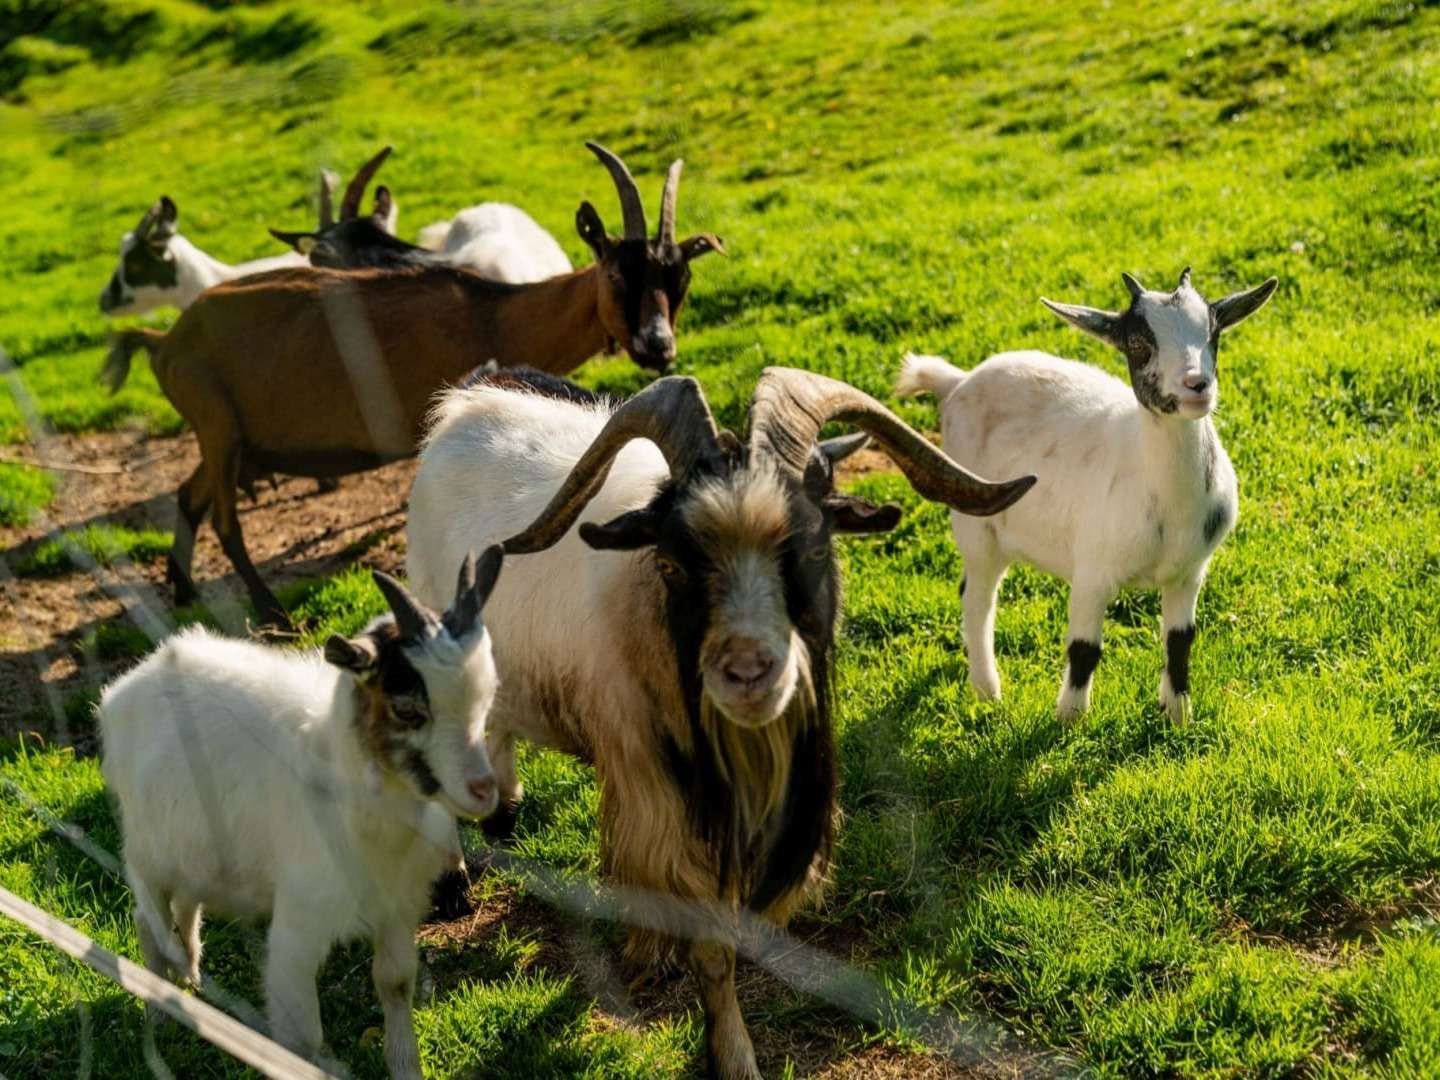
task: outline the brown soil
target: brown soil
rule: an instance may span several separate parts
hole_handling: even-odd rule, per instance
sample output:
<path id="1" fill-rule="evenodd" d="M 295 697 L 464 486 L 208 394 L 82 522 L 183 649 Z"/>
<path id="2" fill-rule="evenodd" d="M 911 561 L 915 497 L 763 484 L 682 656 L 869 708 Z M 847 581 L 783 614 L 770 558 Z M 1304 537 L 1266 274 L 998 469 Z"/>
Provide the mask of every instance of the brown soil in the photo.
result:
<path id="1" fill-rule="evenodd" d="M 101 468 L 139 464 L 135 471 L 112 475 L 59 472 L 60 491 L 53 505 L 30 526 L 0 531 L 0 737 L 34 729 L 51 741 L 87 743 L 86 733 L 67 724 L 60 706 L 81 692 L 93 693 L 134 659 L 105 660 L 81 648 L 81 641 L 101 623 L 125 620 L 128 607 L 139 622 L 149 613 L 160 627 L 171 626 L 172 594 L 164 579 L 164 560 L 73 571 L 56 576 L 14 577 L 13 569 L 45 538 L 65 528 L 99 523 L 171 531 L 175 491 L 199 461 L 194 437 L 148 438 L 126 432 L 57 437 L 46 449 L 46 459 Z M 241 519 L 251 558 L 272 588 L 333 573 L 356 562 L 392 571 L 403 565 L 404 506 L 415 467 L 413 460 L 343 479 L 337 491 L 317 494 L 315 481 L 280 477 L 275 487 L 260 482 L 254 503 L 241 499 Z M 209 608 L 230 632 L 245 633 L 244 590 L 207 524 L 202 526 L 196 547 L 194 576 Z"/>

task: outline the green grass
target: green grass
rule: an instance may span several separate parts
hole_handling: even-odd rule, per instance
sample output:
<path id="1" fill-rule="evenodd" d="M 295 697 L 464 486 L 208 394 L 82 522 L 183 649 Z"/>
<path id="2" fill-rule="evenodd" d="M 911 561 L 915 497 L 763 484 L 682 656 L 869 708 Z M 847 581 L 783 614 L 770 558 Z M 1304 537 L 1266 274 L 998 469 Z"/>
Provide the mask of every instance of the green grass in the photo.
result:
<path id="1" fill-rule="evenodd" d="M 88 525 L 78 529 L 65 531 L 58 537 L 44 539 L 27 555 L 18 561 L 13 571 L 20 576 L 56 575 L 80 568 L 88 561 L 109 565 L 125 559 L 147 561 L 157 559 L 167 554 L 171 545 L 171 536 L 153 529 L 137 530 L 111 525 Z M 77 566 L 77 556 L 82 562 Z"/>
<path id="2" fill-rule="evenodd" d="M 894 535 L 843 544 L 848 610 L 837 669 L 845 818 L 828 906 L 801 929 L 856 940 L 863 965 L 916 1003 L 1001 1018 L 1040 1045 L 1072 1052 L 1104 1075 L 1419 1075 L 1440 1055 L 1440 950 L 1427 883 L 1440 871 L 1440 603 L 1440 422 L 1440 5 L 1361 0 L 1039 5 L 691 0 L 683 4 L 322 5 L 290 0 L 252 7 L 130 0 L 0 2 L 0 42 L 28 9 L 56 12 L 49 30 L 0 47 L 0 187 L 6 203 L 0 339 L 49 423 L 64 431 L 179 427 L 143 362 L 115 399 L 95 385 L 106 326 L 95 307 L 120 235 L 163 190 L 177 200 L 186 236 L 229 261 L 276 251 L 263 227 L 306 222 L 317 167 L 352 168 L 385 141 L 398 147 L 384 174 L 402 206 L 402 233 L 484 198 L 520 202 L 582 262 L 572 214 L 583 197 L 618 219 L 609 181 L 580 144 L 594 137 L 626 156 L 653 210 L 665 164 L 684 155 L 679 228 L 721 234 L 733 257 L 699 262 L 681 323 L 679 370 L 700 377 L 722 422 L 738 425 L 756 373 L 773 362 L 821 370 L 885 396 L 901 352 L 916 347 L 970 364 L 1001 348 L 1044 348 L 1123 372 L 1119 359 L 1058 323 L 1036 297 L 1118 306 L 1121 269 L 1167 287 L 1187 263 L 1209 297 L 1279 275 L 1281 291 L 1222 351 L 1220 430 L 1242 481 L 1241 518 L 1201 593 L 1194 723 L 1176 730 L 1153 704 L 1161 654 L 1156 597 L 1126 593 L 1112 611 L 1091 714 L 1071 726 L 1052 719 L 1065 620 L 1063 584 L 1021 569 L 1004 583 L 996 639 L 1007 699 L 981 706 L 966 685 L 955 588 L 962 571 L 941 512 L 888 476 L 862 485 L 908 508 Z M 419 1016 L 431 1071 L 646 1076 L 694 1069 L 698 1017 L 629 1029 L 602 1023 L 581 987 L 518 930 L 434 956 L 438 991 Z M 0 926 L 0 1073 L 24 1077 L 75 1070 L 84 1002 L 101 1075 L 137 1076 L 138 1009 L 21 934 Z M 134 957 L 125 893 L 8 801 L 0 804 L 0 881 Z M 517 849 L 568 871 L 596 870 L 594 783 L 585 768 L 538 752 L 527 756 Z M 10 749 L 0 770 L 115 846 L 94 763 Z M 381 1069 L 363 950 L 347 950 L 322 975 L 330 1041 L 361 1076 Z M 380 608 L 367 574 L 357 569 L 288 593 L 312 642 L 356 628 Z M 222 925 L 212 933 L 213 971 L 232 989 L 258 997 L 249 936 Z M 49 497 L 48 478 L 0 466 L 0 521 L 13 524 Z M 236 1071 L 190 1038 L 167 1033 L 176 1075 Z M 624 393 L 645 382 L 628 360 L 608 358 L 581 370 L 588 384 Z M 778 1005 L 754 1018 L 761 1041 L 814 1018 Z M 19 408 L 0 393 L 0 440 L 26 438 Z M 901 414 L 933 429 L 934 407 L 906 401 Z"/>

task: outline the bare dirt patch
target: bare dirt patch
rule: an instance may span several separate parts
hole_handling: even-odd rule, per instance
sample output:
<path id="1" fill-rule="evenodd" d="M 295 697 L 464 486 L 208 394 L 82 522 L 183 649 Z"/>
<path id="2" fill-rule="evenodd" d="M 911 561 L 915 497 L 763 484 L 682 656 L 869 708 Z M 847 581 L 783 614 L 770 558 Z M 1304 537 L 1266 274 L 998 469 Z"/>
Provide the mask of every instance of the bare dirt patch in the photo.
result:
<path id="1" fill-rule="evenodd" d="M 4 602 L 0 614 L 0 737 L 33 728 L 53 741 L 76 741 L 62 712 L 63 702 L 98 687 L 134 661 L 130 657 L 107 659 L 81 647 L 86 635 L 102 623 L 127 619 L 143 621 L 147 612 L 168 627 L 172 608 L 162 560 L 18 579 L 11 570 L 47 536 L 93 523 L 171 531 L 174 518 L 174 492 L 200 461 L 194 437 L 149 438 L 129 432 L 58 437 L 47 449 L 46 458 L 99 468 L 139 466 L 114 476 L 61 471 L 59 492 L 53 504 L 28 527 L 0 529 L 0 581 Z M 261 482 L 254 502 L 242 500 L 240 514 L 252 560 L 272 587 L 328 575 L 358 561 L 389 571 L 403 566 L 404 509 L 416 463 L 411 460 L 343 479 L 334 492 L 319 493 L 313 480 L 280 477 L 274 486 Z M 245 592 L 208 525 L 202 526 L 195 553 L 195 577 L 208 606 L 229 632 L 245 632 Z"/>

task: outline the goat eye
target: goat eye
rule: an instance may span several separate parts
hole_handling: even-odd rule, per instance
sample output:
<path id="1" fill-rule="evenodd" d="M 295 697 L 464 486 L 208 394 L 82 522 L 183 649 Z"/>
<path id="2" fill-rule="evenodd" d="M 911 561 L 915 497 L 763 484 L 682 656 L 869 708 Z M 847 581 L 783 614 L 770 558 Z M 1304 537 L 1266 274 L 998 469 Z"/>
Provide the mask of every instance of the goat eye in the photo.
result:
<path id="1" fill-rule="evenodd" d="M 408 705 L 392 705 L 392 714 L 399 723 L 410 728 L 418 728 L 424 725 L 429 719 L 428 714 L 422 710 Z"/>
<path id="2" fill-rule="evenodd" d="M 806 558 L 813 562 L 822 562 L 828 559 L 830 552 L 828 545 L 810 548 L 806 553 Z"/>
<path id="3" fill-rule="evenodd" d="M 657 569 L 663 577 L 672 578 L 679 574 L 679 569 L 677 565 L 668 559 L 661 557 L 657 557 L 656 562 Z"/>

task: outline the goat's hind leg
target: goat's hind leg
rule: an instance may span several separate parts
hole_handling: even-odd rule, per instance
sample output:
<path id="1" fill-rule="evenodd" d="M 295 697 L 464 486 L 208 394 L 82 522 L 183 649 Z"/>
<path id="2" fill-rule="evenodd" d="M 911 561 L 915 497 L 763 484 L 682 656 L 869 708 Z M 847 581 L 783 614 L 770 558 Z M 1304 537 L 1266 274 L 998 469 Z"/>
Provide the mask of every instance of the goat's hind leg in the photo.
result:
<path id="1" fill-rule="evenodd" d="M 241 464 L 239 442 L 215 437 L 203 449 L 206 455 L 213 495 L 212 524 L 223 548 L 248 590 L 260 624 L 288 629 L 290 624 L 283 607 L 260 576 L 248 554 L 238 518 L 237 495 Z"/>
<path id="2" fill-rule="evenodd" d="M 166 578 L 174 586 L 174 602 L 180 606 L 194 603 L 199 597 L 191 575 L 196 531 L 209 508 L 211 500 L 204 460 L 180 487 L 177 494 L 177 511 L 172 546 L 167 563 Z"/>
<path id="3" fill-rule="evenodd" d="M 973 524 L 967 521 L 963 526 L 957 523 L 955 533 L 964 561 L 964 576 L 961 581 L 960 592 L 963 616 L 962 627 L 968 660 L 970 682 L 980 700 L 998 700 L 1001 695 L 1001 683 L 994 652 L 994 629 L 999 586 L 1008 568 L 1008 564 L 993 543 L 973 543 L 974 537 L 967 534 L 961 545 L 961 530 Z"/>

